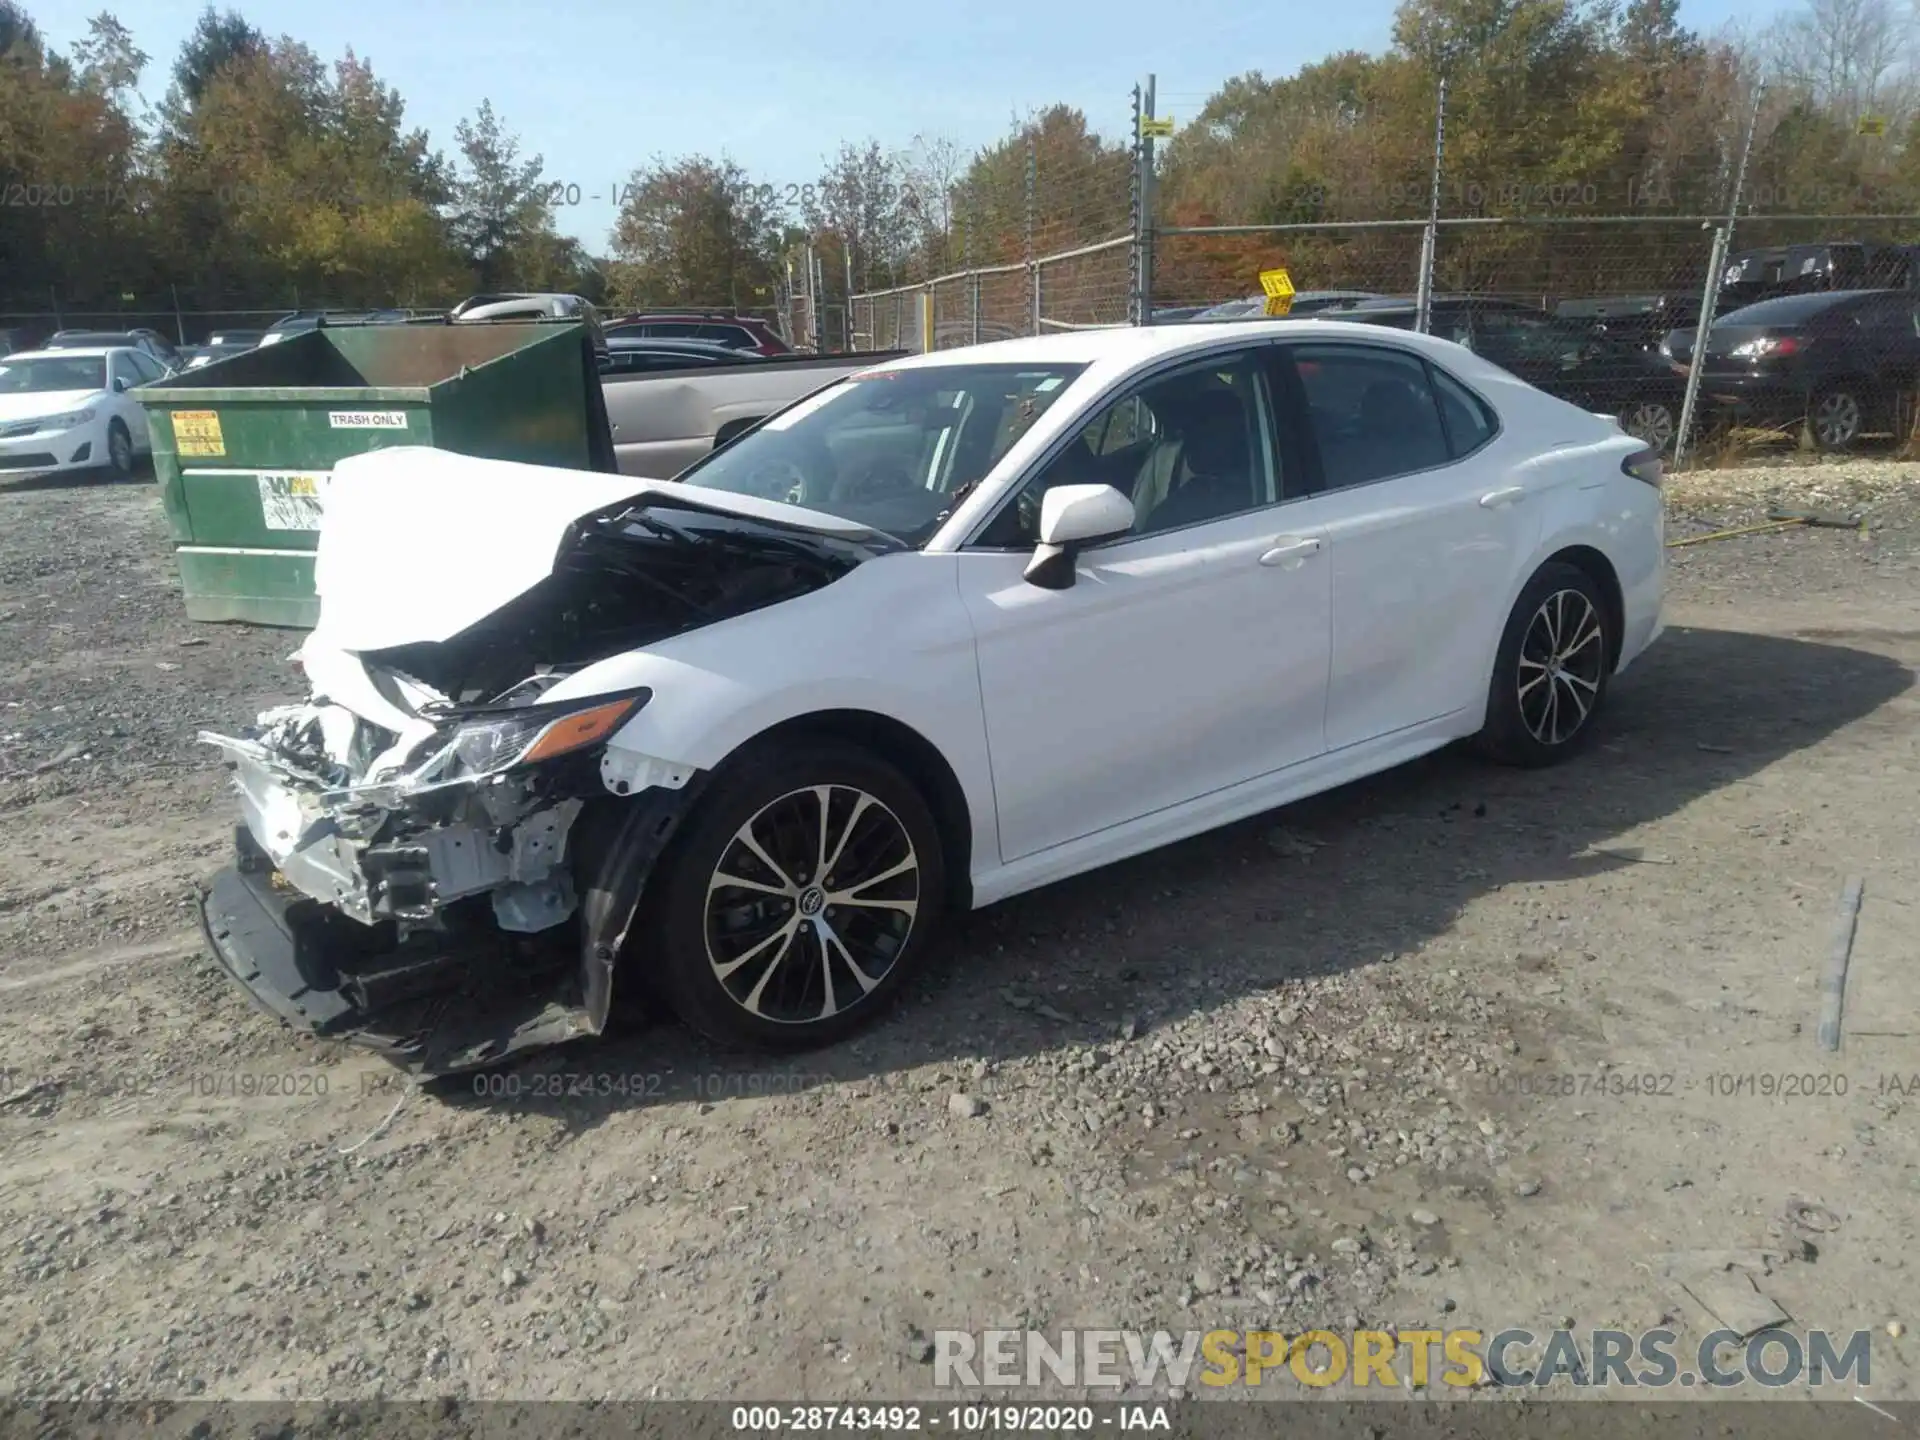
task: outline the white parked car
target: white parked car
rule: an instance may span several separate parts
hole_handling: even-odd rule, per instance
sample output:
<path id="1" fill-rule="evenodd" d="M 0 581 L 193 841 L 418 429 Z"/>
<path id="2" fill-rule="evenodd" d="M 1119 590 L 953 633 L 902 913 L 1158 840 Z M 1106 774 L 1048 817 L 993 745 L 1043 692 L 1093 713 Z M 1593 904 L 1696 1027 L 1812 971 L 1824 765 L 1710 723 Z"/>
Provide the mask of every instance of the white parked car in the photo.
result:
<path id="1" fill-rule="evenodd" d="M 341 461 L 327 496 L 316 565 L 322 617 L 300 652 L 312 699 L 266 713 L 241 737 L 205 736 L 233 761 L 245 811 L 236 858 L 201 902 L 212 947 L 262 1005 L 298 1026 L 363 1041 L 422 1073 L 444 1073 L 605 1027 L 615 991 L 649 991 L 710 1037 L 775 1046 L 831 1042 L 875 1015 L 932 947 L 941 919 L 1322 791 L 1469 737 L 1497 760 L 1536 766 L 1570 755 L 1588 736 L 1612 678 L 1660 634 L 1665 560 L 1660 459 L 1609 422 L 1550 397 L 1449 342 L 1367 326 L 1289 321 L 1071 333 L 883 362 L 798 403 L 669 481 L 645 482 L 395 447 Z"/>
<path id="2" fill-rule="evenodd" d="M 65 348 L 14 353 L 0 359 L 0 475 L 100 469 L 124 476 L 132 471 L 136 455 L 151 450 L 146 414 L 131 389 L 163 377 L 166 369 L 145 351 L 129 348 Z"/>

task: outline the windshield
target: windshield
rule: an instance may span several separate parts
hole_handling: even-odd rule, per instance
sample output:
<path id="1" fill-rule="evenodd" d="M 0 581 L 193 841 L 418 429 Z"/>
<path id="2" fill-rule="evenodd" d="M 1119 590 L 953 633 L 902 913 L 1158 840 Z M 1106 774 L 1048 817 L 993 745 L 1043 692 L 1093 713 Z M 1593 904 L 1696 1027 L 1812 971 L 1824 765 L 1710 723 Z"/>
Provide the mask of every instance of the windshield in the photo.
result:
<path id="1" fill-rule="evenodd" d="M 104 390 L 106 363 L 103 357 L 76 356 L 15 359 L 0 362 L 0 394 L 9 394 Z"/>
<path id="2" fill-rule="evenodd" d="M 966 489 L 981 479 L 1067 388 L 1085 365 L 954 364 L 875 372 L 834 385 L 713 454 L 680 477 L 685 483 L 804 506 L 867 526 L 913 545 L 925 544 Z"/>

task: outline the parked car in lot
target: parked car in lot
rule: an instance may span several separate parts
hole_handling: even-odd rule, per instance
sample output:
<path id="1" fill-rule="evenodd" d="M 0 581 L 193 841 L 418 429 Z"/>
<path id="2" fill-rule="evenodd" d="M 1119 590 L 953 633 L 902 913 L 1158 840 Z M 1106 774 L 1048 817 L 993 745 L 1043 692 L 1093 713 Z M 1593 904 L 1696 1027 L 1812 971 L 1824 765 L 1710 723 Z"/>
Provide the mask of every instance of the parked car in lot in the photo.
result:
<path id="1" fill-rule="evenodd" d="M 785 1047 L 830 1043 L 872 1020 L 930 954 L 946 914 L 995 902 L 1357 779 L 1470 736 L 1494 759 L 1530 767 L 1561 761 L 1588 740 L 1610 684 L 1660 634 L 1664 567 L 1660 458 L 1617 428 L 1454 345 L 1376 327 L 1306 321 L 1085 331 L 880 361 L 803 400 L 668 483 L 636 483 L 412 447 L 340 460 L 317 548 L 320 619 L 299 656 L 314 699 L 265 712 L 244 734 L 204 736 L 234 764 L 244 818 L 235 859 L 201 900 L 210 945 L 259 1004 L 301 1028 L 371 1046 L 421 1073 L 444 1074 L 603 1029 L 616 996 L 645 989 L 719 1041 Z"/>
<path id="2" fill-rule="evenodd" d="M 619 331 L 608 336 L 608 366 L 602 373 L 602 390 L 620 470 L 625 474 L 667 480 L 718 447 L 806 395 L 886 357 L 880 355 L 820 356 L 799 354 L 764 356 L 742 350 L 731 364 L 712 353 L 689 354 L 678 362 L 614 358 L 632 354 Z"/>
<path id="3" fill-rule="evenodd" d="M 1676 374 L 1670 361 L 1628 340 L 1616 339 L 1577 321 L 1558 318 L 1524 302 L 1491 297 L 1442 296 L 1430 302 L 1429 333 L 1465 346 L 1550 394 L 1592 411 L 1616 416 L 1623 429 L 1663 452 L 1673 443 L 1684 398 L 1684 379 Z M 1412 300 L 1375 300 L 1326 313 L 1342 319 L 1412 330 L 1418 310 Z"/>
<path id="4" fill-rule="evenodd" d="M 1354 290 L 1320 290 L 1296 292 L 1286 318 L 1300 318 L 1347 306 L 1355 302 L 1387 298 L 1374 292 Z M 1266 296 L 1261 294 L 1209 307 L 1190 317 L 1191 321 L 1206 322 L 1234 319 L 1265 319 Z"/>
<path id="5" fill-rule="evenodd" d="M 793 347 L 780 337 L 766 321 L 723 310 L 629 312 L 607 322 L 605 328 L 608 336 L 623 335 L 660 339 L 705 340 L 766 355 L 793 354 Z"/>
<path id="6" fill-rule="evenodd" d="M 1727 313 L 1713 323 L 1705 356 L 1695 356 L 1697 330 L 1677 330 L 1664 341 L 1663 354 L 1681 375 L 1695 362 L 1701 366 L 1700 393 L 1717 418 L 1761 425 L 1806 423 L 1818 447 L 1831 452 L 1849 449 L 1865 434 L 1895 425 L 1899 400 L 1920 388 L 1920 293 L 1904 290 L 1815 291 L 1777 297 Z"/>
<path id="7" fill-rule="evenodd" d="M 645 339 L 617 335 L 609 338 L 606 350 L 599 357 L 599 369 L 602 377 L 644 374 L 663 370 L 686 369 L 714 365 L 751 365 L 764 358 L 756 352 L 726 346 L 715 342 Z"/>
<path id="8" fill-rule="evenodd" d="M 1912 289 L 1920 285 L 1920 269 L 1913 264 L 1920 247 L 1851 241 L 1826 241 L 1817 243 L 1752 249 L 1729 256 L 1722 274 L 1719 301 L 1721 313 L 1779 296 L 1814 292 L 1871 289 Z"/>
<path id="9" fill-rule="evenodd" d="M 64 347 L 14 353 L 0 359 L 0 474 L 47 473 L 101 469 L 122 476 L 132 473 L 137 455 L 151 450 L 145 410 L 129 391 L 162 378 L 168 373 L 153 355 L 138 347 Z"/>
<path id="10" fill-rule="evenodd" d="M 209 343 L 204 345 L 191 347 L 181 351 L 181 371 L 202 368 L 209 364 L 248 352 L 257 347 L 250 344 L 231 344 Z"/>
<path id="11" fill-rule="evenodd" d="M 63 349 L 100 349 L 133 348 L 148 354 L 169 370 L 179 370 L 183 362 L 178 350 L 159 333 L 150 329 L 136 329 L 129 331 L 98 331 L 69 329 L 57 332 L 46 340 L 41 348 L 48 350 Z"/>
<path id="12" fill-rule="evenodd" d="M 324 311 L 298 312 L 279 318 L 261 337 L 259 344 L 263 346 L 277 343 L 293 335 L 328 325 L 403 324 L 409 320 L 408 312 L 396 308 L 362 311 Z"/>

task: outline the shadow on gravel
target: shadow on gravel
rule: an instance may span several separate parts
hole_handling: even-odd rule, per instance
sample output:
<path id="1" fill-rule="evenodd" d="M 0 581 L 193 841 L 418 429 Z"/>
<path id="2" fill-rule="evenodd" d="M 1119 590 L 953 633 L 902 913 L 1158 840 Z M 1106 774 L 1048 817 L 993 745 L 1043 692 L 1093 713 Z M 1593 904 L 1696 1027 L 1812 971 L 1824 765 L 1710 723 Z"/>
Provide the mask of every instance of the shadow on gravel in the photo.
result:
<path id="1" fill-rule="evenodd" d="M 56 472 L 32 475 L 10 480 L 0 474 L 0 494 L 150 485 L 156 480 L 150 459 L 143 456 L 136 459 L 133 470 L 127 475 L 118 475 L 106 468 L 92 470 Z"/>
<path id="2" fill-rule="evenodd" d="M 851 1083 L 911 1067 L 1001 1059 L 1112 1040 L 1128 1017 L 1146 1035 L 1158 1024 L 1305 976 L 1368 966 L 1439 936 L 1474 898 L 1512 884 L 1569 879 L 1637 862 L 1588 852 L 1857 723 L 1914 684 L 1907 666 L 1855 648 L 1719 630 L 1673 629 L 1619 682 L 1587 754 L 1546 772 L 1505 770 L 1452 751 L 954 920 L 945 953 L 886 1019 L 849 1043 L 785 1060 L 718 1052 L 670 1022 L 535 1056 L 509 1070 L 440 1082 L 435 1093 L 457 1105 L 529 1107 L 586 1129 L 613 1111 L 660 1101 L 721 1101 Z"/>

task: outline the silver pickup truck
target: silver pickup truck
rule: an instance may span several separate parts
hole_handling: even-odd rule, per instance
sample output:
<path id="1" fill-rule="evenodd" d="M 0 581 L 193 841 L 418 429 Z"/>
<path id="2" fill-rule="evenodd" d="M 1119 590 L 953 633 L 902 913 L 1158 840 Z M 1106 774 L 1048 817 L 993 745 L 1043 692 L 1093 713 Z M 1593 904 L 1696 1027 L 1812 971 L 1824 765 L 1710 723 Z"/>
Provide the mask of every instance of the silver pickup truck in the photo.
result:
<path id="1" fill-rule="evenodd" d="M 638 375 L 602 377 L 602 389 L 621 473 L 649 479 L 669 479 L 737 433 L 844 376 L 908 353 L 894 351 L 841 355 L 799 355 L 746 359 L 726 364 L 690 362 L 684 367 L 650 370 Z"/>

